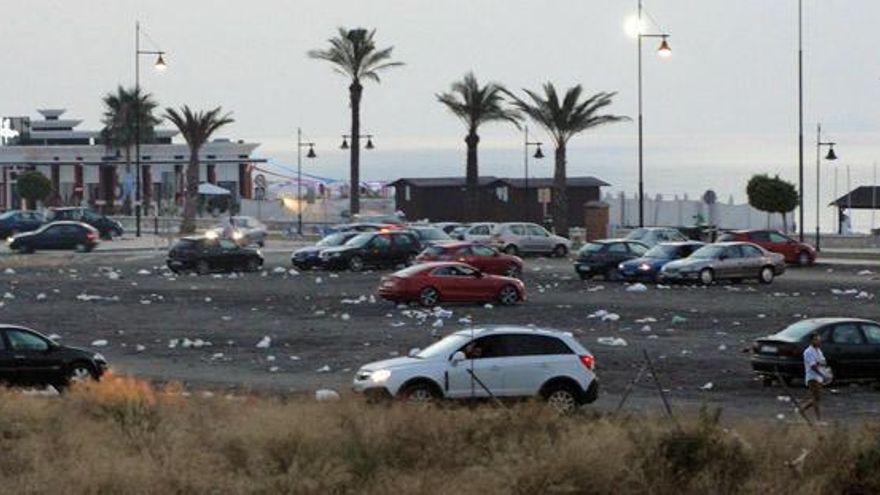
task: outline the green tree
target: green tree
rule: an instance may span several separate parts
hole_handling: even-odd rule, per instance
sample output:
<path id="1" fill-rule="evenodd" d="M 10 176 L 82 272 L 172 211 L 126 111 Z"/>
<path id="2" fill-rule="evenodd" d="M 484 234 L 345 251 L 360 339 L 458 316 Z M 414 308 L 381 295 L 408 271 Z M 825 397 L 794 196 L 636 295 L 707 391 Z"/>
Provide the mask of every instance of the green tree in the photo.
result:
<path id="1" fill-rule="evenodd" d="M 524 90 L 530 101 L 521 99 L 510 93 L 514 105 L 550 134 L 555 144 L 555 166 L 552 192 L 553 218 L 556 229 L 561 235 L 568 235 L 568 200 L 566 187 L 567 177 L 567 144 L 572 137 L 585 131 L 603 125 L 628 120 L 628 117 L 598 113 L 604 108 L 610 105 L 616 93 L 600 92 L 581 100 L 583 90 L 581 85 L 577 85 L 567 90 L 562 100 L 558 97 L 556 89 L 552 83 L 548 82 L 543 86 L 544 96 L 528 90 Z"/>
<path id="2" fill-rule="evenodd" d="M 165 117 L 176 126 L 187 143 L 190 149 L 190 156 L 186 170 L 186 180 L 183 217 L 179 233 L 188 234 L 195 232 L 195 220 L 199 197 L 198 191 L 199 181 L 199 152 L 204 144 L 209 140 L 213 133 L 221 127 L 234 122 L 230 113 L 222 114 L 222 107 L 217 107 L 212 110 L 193 112 L 186 104 L 179 112 L 171 108 L 166 108 Z"/>
<path id="3" fill-rule="evenodd" d="M 781 179 L 777 176 L 771 177 L 766 174 L 758 174 L 751 177 L 747 185 L 747 192 L 749 204 L 758 210 L 770 213 L 779 213 L 782 217 L 784 230 L 788 231 L 787 219 L 786 214 L 793 211 L 799 205 L 799 195 L 794 184 Z"/>
<path id="4" fill-rule="evenodd" d="M 127 89 L 120 86 L 115 91 L 107 94 L 103 98 L 104 111 L 102 119 L 103 128 L 100 134 L 102 141 L 108 149 L 121 150 L 124 154 L 126 174 L 131 172 L 132 152 L 140 136 L 140 143 L 148 143 L 155 140 L 155 127 L 162 121 L 153 115 L 158 105 L 150 93 L 141 93 L 140 88 Z M 130 210 L 130 197 L 125 197 L 125 209 Z"/>
<path id="5" fill-rule="evenodd" d="M 19 173 L 17 180 L 18 194 L 26 200 L 27 208 L 34 209 L 38 201 L 43 201 L 52 193 L 53 187 L 51 180 L 40 172 L 32 170 Z"/>
<path id="6" fill-rule="evenodd" d="M 338 28 L 338 35 L 328 40 L 330 47 L 324 50 L 309 50 L 308 56 L 315 59 L 324 60 L 332 64 L 334 71 L 350 79 L 349 92 L 351 119 L 350 174 L 350 213 L 353 215 L 360 212 L 360 107 L 363 90 L 363 80 L 371 80 L 380 83 L 379 73 L 387 69 L 403 65 L 403 63 L 390 61 L 393 47 L 378 49 L 374 41 L 375 30 Z"/>
<path id="7" fill-rule="evenodd" d="M 466 210 L 473 220 L 480 213 L 479 190 L 478 146 L 480 139 L 478 131 L 482 124 L 498 121 L 507 121 L 517 125 L 521 115 L 514 109 L 506 107 L 504 96 L 505 88 L 498 83 L 490 82 L 481 87 L 472 71 L 468 72 L 461 81 L 454 82 L 451 86 L 451 91 L 435 95 L 437 99 L 465 124 L 467 131 L 465 141 L 467 149 L 466 162 L 466 186 L 468 203 Z"/>

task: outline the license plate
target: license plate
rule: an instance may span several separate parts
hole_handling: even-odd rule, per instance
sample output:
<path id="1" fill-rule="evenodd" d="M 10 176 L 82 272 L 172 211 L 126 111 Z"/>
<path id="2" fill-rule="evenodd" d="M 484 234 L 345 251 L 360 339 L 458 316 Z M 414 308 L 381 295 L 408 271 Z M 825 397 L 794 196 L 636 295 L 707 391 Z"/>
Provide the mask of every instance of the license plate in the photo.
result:
<path id="1" fill-rule="evenodd" d="M 774 354 L 778 353 L 778 347 L 769 345 L 762 345 L 760 348 L 760 352 L 763 353 L 770 354 Z"/>

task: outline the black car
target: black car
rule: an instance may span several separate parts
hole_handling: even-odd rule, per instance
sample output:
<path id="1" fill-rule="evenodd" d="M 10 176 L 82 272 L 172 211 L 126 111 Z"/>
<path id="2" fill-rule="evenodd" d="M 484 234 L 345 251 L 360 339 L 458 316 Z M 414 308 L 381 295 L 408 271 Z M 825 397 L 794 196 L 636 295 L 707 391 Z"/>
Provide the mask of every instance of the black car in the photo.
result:
<path id="1" fill-rule="evenodd" d="M 331 247 L 340 246 L 352 238 L 359 234 L 359 232 L 339 232 L 328 235 L 313 246 L 305 247 L 295 250 L 291 255 L 291 262 L 297 269 L 304 270 L 321 266 L 320 253 L 325 249 Z"/>
<path id="2" fill-rule="evenodd" d="M 622 276 L 618 268 L 619 264 L 628 260 L 644 256 L 650 248 L 641 242 L 622 239 L 607 239 L 587 242 L 578 252 L 578 258 L 574 263 L 576 271 L 582 280 L 586 280 L 601 275 L 607 280 L 620 280 Z"/>
<path id="3" fill-rule="evenodd" d="M 264 261 L 261 253 L 257 250 L 241 246 L 232 240 L 203 237 L 186 237 L 178 240 L 169 251 L 167 261 L 167 266 L 176 273 L 183 271 L 194 271 L 199 274 L 207 274 L 212 272 L 257 271 L 262 267 Z"/>
<path id="4" fill-rule="evenodd" d="M 33 231 L 42 226 L 44 222 L 44 216 L 36 211 L 11 210 L 0 214 L 0 238 L 4 239 L 17 233 Z"/>
<path id="5" fill-rule="evenodd" d="M 28 232 L 15 235 L 7 240 L 8 247 L 12 250 L 24 253 L 32 253 L 38 250 L 75 250 L 79 252 L 88 252 L 94 249 L 99 243 L 99 232 L 91 226 L 80 222 L 64 221 L 50 223 L 32 232 Z"/>
<path id="6" fill-rule="evenodd" d="M 47 337 L 33 330 L 17 326 L 0 324 L 0 383 L 19 386 L 43 386 L 50 385 L 60 388 L 67 386 L 71 381 L 85 379 L 99 379 L 107 369 L 107 362 L 102 355 L 88 350 L 60 345 Z"/>
<path id="7" fill-rule="evenodd" d="M 421 244 L 414 233 L 404 230 L 374 232 L 362 233 L 350 239 L 342 246 L 328 248 L 323 250 L 320 255 L 322 266 L 329 269 L 349 269 L 353 271 L 362 271 L 366 266 L 392 267 L 402 264 L 411 264 L 422 248 Z"/>
<path id="8" fill-rule="evenodd" d="M 810 335 L 817 331 L 821 337 L 821 349 L 836 381 L 880 380 L 880 323 L 875 321 L 851 318 L 815 318 L 802 320 L 792 324 L 776 334 L 756 339 L 753 345 L 751 362 L 753 371 L 763 379 L 765 385 L 769 385 L 779 376 L 788 383 L 803 383 L 805 373 L 803 353 L 810 342 Z"/>
<path id="9" fill-rule="evenodd" d="M 113 236 L 119 237 L 123 235 L 124 231 L 121 223 L 87 208 L 77 207 L 67 207 L 65 208 L 57 208 L 51 209 L 47 220 L 54 221 L 64 220 L 82 222 L 90 225 L 97 229 L 102 239 L 112 239 Z"/>

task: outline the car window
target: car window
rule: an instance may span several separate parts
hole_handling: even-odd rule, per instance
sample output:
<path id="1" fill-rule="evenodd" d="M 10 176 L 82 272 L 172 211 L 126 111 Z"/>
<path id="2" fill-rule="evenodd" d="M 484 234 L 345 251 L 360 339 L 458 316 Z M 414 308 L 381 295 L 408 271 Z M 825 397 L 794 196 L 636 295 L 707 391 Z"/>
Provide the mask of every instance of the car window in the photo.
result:
<path id="1" fill-rule="evenodd" d="M 725 249 L 724 254 L 729 258 L 739 258 L 743 257 L 743 253 L 739 245 L 735 245 L 733 246 L 729 246 Z"/>
<path id="2" fill-rule="evenodd" d="M 863 340 L 856 323 L 844 323 L 835 325 L 832 335 L 832 342 L 836 344 L 862 344 Z"/>
<path id="3" fill-rule="evenodd" d="M 548 237 L 549 235 L 546 230 L 539 226 L 535 225 L 528 225 L 527 228 L 528 234 L 532 236 L 543 237 Z"/>
<path id="4" fill-rule="evenodd" d="M 512 225 L 508 227 L 508 230 L 514 235 L 519 236 L 523 236 L 527 235 L 526 229 L 524 225 L 520 225 L 518 224 L 516 225 Z"/>
<path id="5" fill-rule="evenodd" d="M 456 272 L 459 276 L 472 277 L 476 277 L 479 273 L 479 271 L 473 268 L 466 266 L 454 266 Z"/>
<path id="6" fill-rule="evenodd" d="M 754 246 L 746 245 L 742 245 L 740 248 L 746 257 L 759 257 L 763 256 L 763 252 L 758 248 Z"/>
<path id="7" fill-rule="evenodd" d="M 736 240 L 736 236 L 732 234 L 728 233 L 726 233 L 721 235 L 717 238 L 717 242 L 727 242 L 734 241 Z"/>
<path id="8" fill-rule="evenodd" d="M 477 226 L 473 228 L 470 230 L 470 234 L 475 235 L 488 235 L 489 233 L 489 227 L 484 225 L 485 226 Z"/>
<path id="9" fill-rule="evenodd" d="M 463 247 L 459 248 L 455 251 L 454 256 L 468 256 L 472 254 L 472 249 L 469 247 Z"/>
<path id="10" fill-rule="evenodd" d="M 376 235 L 370 243 L 369 245 L 371 249 L 383 249 L 389 247 L 391 244 L 391 240 L 389 236 L 385 235 Z"/>
<path id="11" fill-rule="evenodd" d="M 457 275 L 458 272 L 454 270 L 454 266 L 443 266 L 435 269 L 432 273 L 433 276 L 452 276 Z"/>
<path id="12" fill-rule="evenodd" d="M 769 232 L 763 231 L 753 232 L 749 234 L 749 238 L 754 241 L 761 242 L 766 242 L 771 240 Z"/>
<path id="13" fill-rule="evenodd" d="M 464 353 L 468 359 L 476 359 L 489 358 L 506 357 L 508 352 L 505 345 L 505 336 L 497 335 L 493 335 L 476 339 L 460 348 L 459 350 Z"/>
<path id="14" fill-rule="evenodd" d="M 880 344 L 880 326 L 876 325 L 877 324 L 862 323 L 861 327 L 867 340 L 869 344 L 875 345 Z"/>
<path id="15" fill-rule="evenodd" d="M 648 248 L 641 244 L 633 243 L 627 243 L 631 252 L 638 256 L 642 256 L 646 254 L 648 250 Z"/>
<path id="16" fill-rule="evenodd" d="M 41 338 L 31 333 L 18 330 L 7 330 L 6 334 L 10 344 L 11 349 L 16 350 L 23 350 L 44 351 L 49 349 L 49 344 Z"/>
<path id="17" fill-rule="evenodd" d="M 494 249 L 484 246 L 473 246 L 471 249 L 474 255 L 478 256 L 489 257 L 493 256 L 497 253 Z"/>
<path id="18" fill-rule="evenodd" d="M 88 221 L 96 221 L 102 218 L 98 215 L 90 211 L 84 211 L 83 213 L 83 217 Z"/>
<path id="19" fill-rule="evenodd" d="M 507 355 L 514 356 L 549 355 L 570 354 L 574 353 L 569 347 L 559 339 L 554 337 L 539 335 L 514 335 L 504 335 L 504 343 Z"/>
<path id="20" fill-rule="evenodd" d="M 776 232 L 771 232 L 767 235 L 769 235 L 770 242 L 771 241 L 775 243 L 787 243 L 790 239 L 787 237 Z"/>
<path id="21" fill-rule="evenodd" d="M 237 246 L 235 242 L 227 239 L 220 239 L 219 244 L 220 248 L 224 250 L 233 250 L 237 248 Z"/>
<path id="22" fill-rule="evenodd" d="M 406 234 L 399 234 L 393 236 L 394 241 L 396 245 L 404 248 L 412 246 L 414 243 L 413 238 Z"/>
<path id="23" fill-rule="evenodd" d="M 2 351 L 6 349 L 5 341 L 3 337 L 4 332 L 1 328 L 0 330 L 0 351 Z"/>
<path id="24" fill-rule="evenodd" d="M 627 254 L 628 252 L 626 245 L 623 243 L 617 242 L 619 243 L 614 243 L 610 244 L 608 248 L 608 252 L 618 254 Z"/>

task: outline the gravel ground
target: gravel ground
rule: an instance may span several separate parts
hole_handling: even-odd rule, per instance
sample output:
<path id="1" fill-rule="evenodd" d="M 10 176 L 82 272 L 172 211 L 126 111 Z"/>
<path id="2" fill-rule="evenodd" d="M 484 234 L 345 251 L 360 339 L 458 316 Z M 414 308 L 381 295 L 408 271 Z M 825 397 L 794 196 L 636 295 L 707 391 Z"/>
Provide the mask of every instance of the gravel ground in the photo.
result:
<path id="1" fill-rule="evenodd" d="M 626 385 L 641 366 L 643 349 L 651 355 L 659 378 L 675 409 L 693 409 L 704 403 L 722 406 L 728 414 L 771 419 L 780 414 L 793 420 L 792 405 L 779 399 L 784 388 L 765 388 L 751 376 L 746 348 L 752 338 L 770 333 L 801 317 L 838 316 L 877 318 L 880 277 L 869 272 L 878 268 L 844 266 L 791 269 L 770 286 L 753 283 L 704 287 L 648 287 L 642 292 L 631 291 L 626 284 L 578 281 L 568 260 L 529 258 L 524 278 L 530 295 L 524 304 L 509 308 L 450 304 L 451 318 L 438 318 L 415 307 L 404 309 L 371 297 L 380 273 L 287 273 L 287 254 L 268 254 L 266 273 L 237 276 L 172 277 L 161 268 L 165 258 L 154 253 L 40 254 L 28 256 L 0 256 L 0 321 L 59 335 L 65 344 L 93 347 L 107 356 L 115 370 L 157 380 L 177 380 L 195 388 L 229 388 L 281 392 L 308 392 L 325 387 L 346 390 L 359 364 L 404 354 L 414 347 L 424 347 L 436 336 L 474 324 L 530 324 L 572 331 L 596 356 L 603 392 L 594 407 L 614 410 Z M 829 417 L 852 418 L 880 413 L 880 393 L 869 386 L 842 386 L 829 396 L 825 407 Z M 662 406 L 654 382 L 643 377 L 625 408 L 659 411 Z M 598 343 L 603 337 L 624 339 L 625 347 Z M 833 290 L 856 289 L 852 294 L 834 294 Z M 257 346 L 268 337 L 268 347 Z M 107 345 L 92 345 L 103 339 Z"/>

